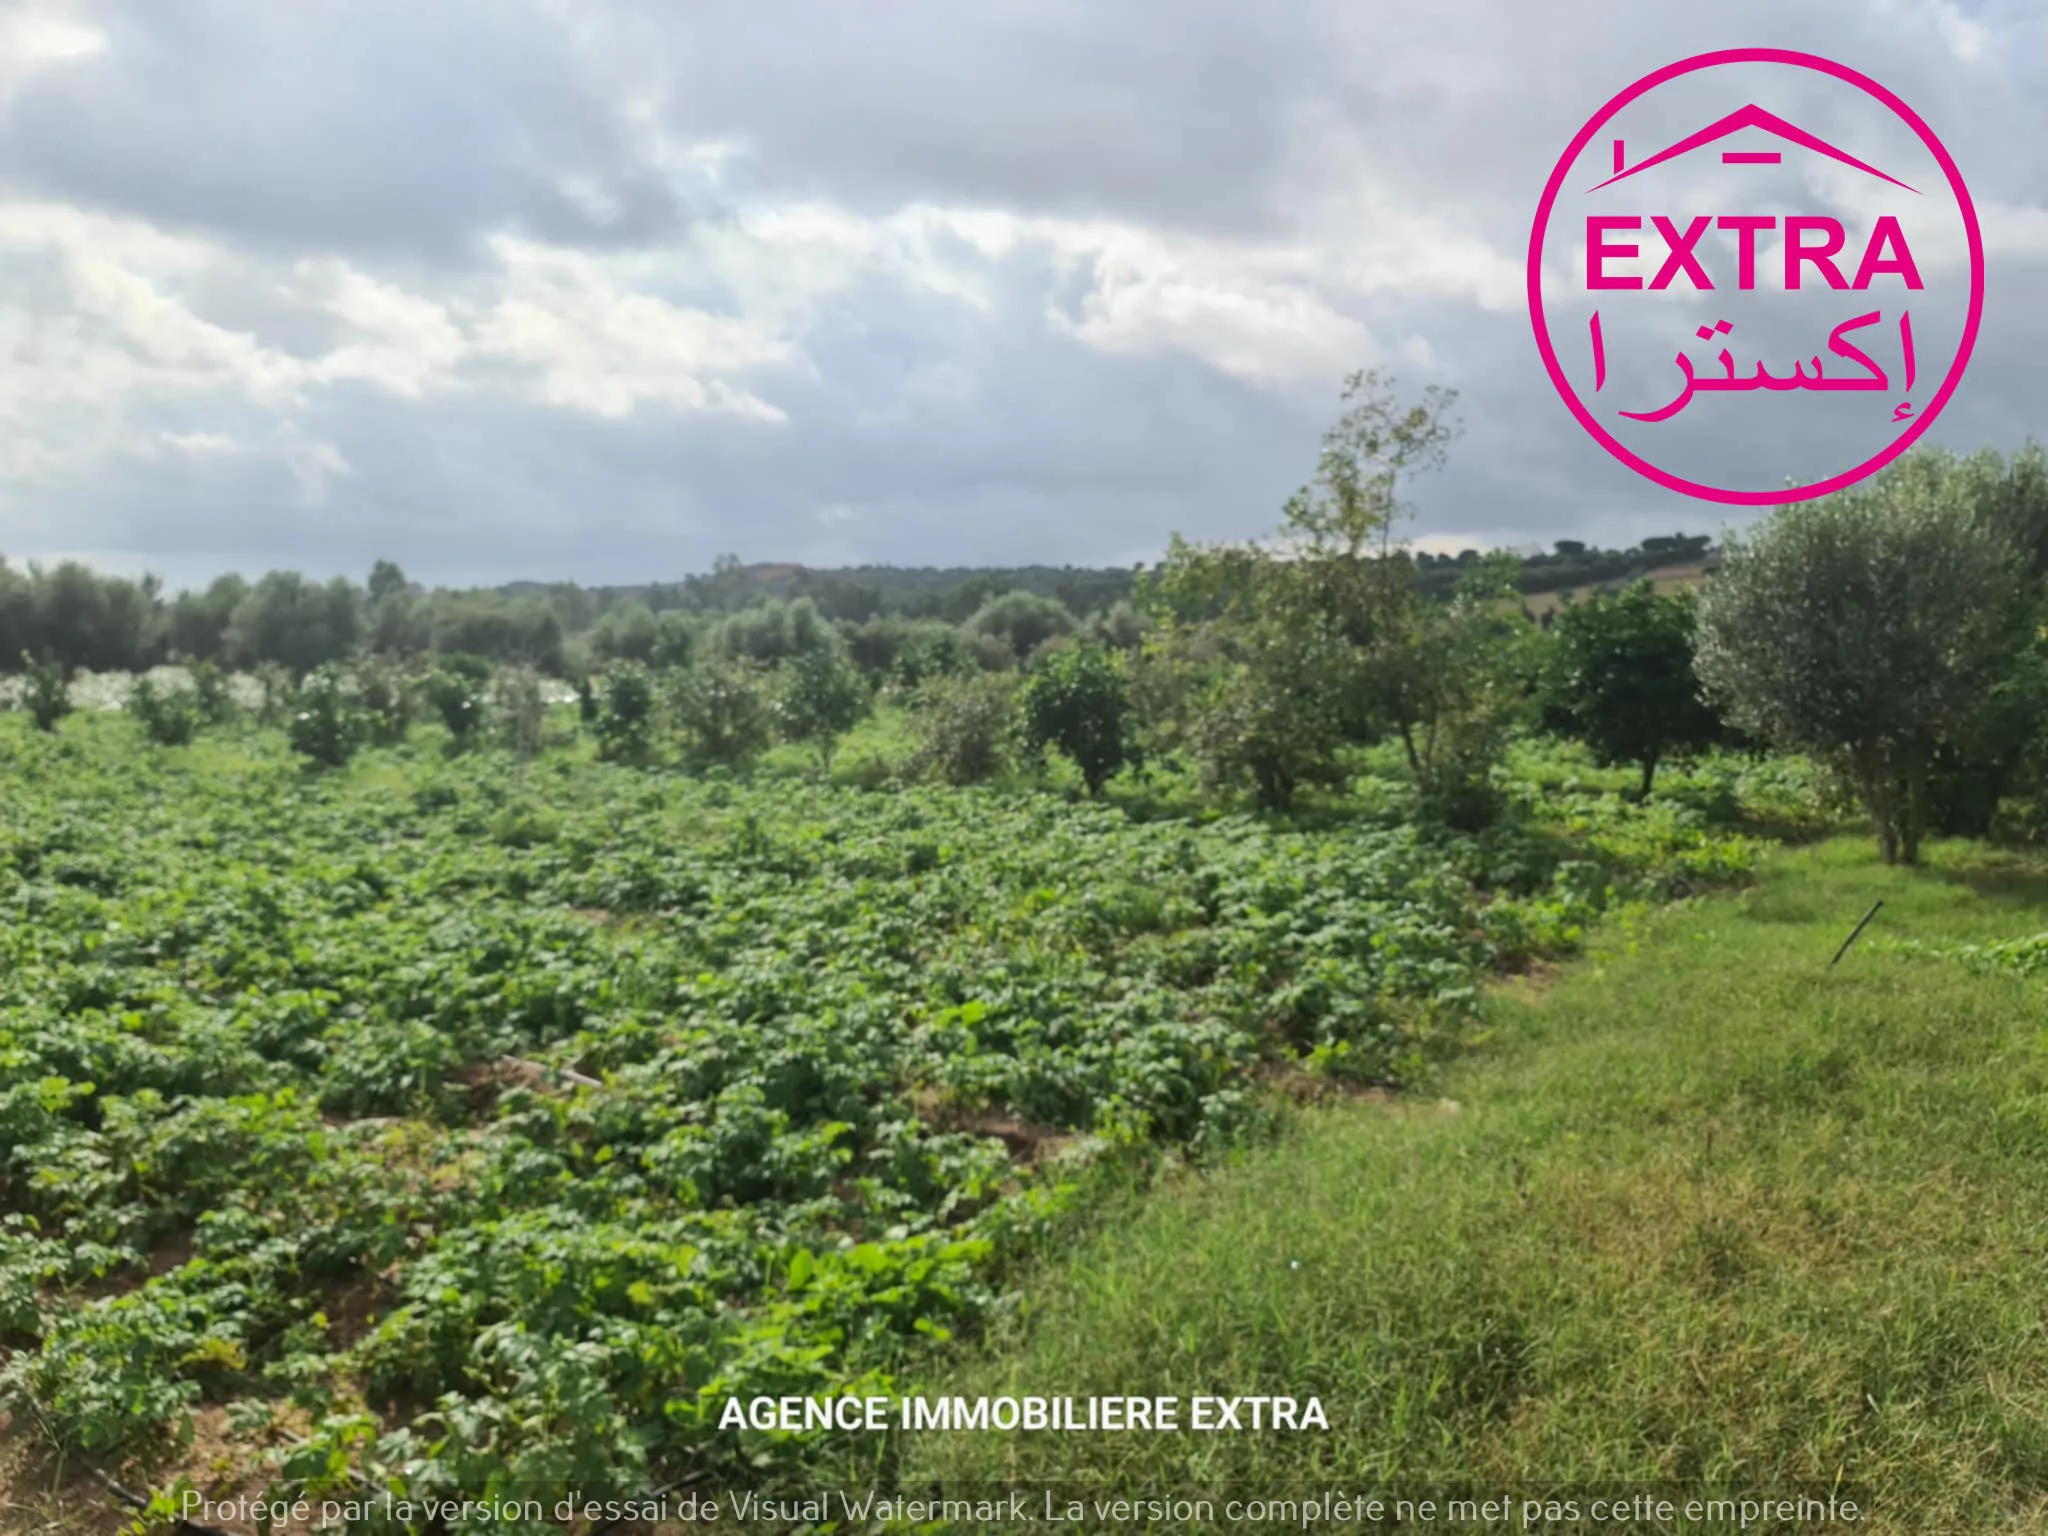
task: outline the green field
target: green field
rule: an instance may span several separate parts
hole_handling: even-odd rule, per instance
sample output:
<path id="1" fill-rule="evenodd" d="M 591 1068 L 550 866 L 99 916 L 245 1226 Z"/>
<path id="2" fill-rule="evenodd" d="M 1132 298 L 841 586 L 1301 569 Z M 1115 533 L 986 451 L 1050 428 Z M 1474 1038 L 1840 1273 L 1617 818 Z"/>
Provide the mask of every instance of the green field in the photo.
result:
<path id="1" fill-rule="evenodd" d="M 1319 1393 L 1333 1409 L 1329 1435 L 1158 1436 L 926 1436 L 915 1472 L 960 1483 L 1032 1476 L 1126 1492 L 1169 1486 L 1570 1490 L 1843 1488 L 1866 1502 L 1873 1532 L 2038 1531 L 2048 1519 L 2048 1021 L 2039 944 L 1991 947 L 2041 929 L 2048 864 L 1947 844 L 1924 871 L 1884 870 L 1859 839 L 1772 857 L 1752 890 L 1687 902 L 1598 934 L 1587 957 L 1556 975 L 1495 989 L 1488 1043 L 1412 1102 L 1318 1112 L 1285 1143 L 1167 1198 L 1133 1203 L 1100 1239 L 1053 1263 L 1029 1311 L 944 1390 L 1273 1394 Z M 1837 969 L 1828 960 L 1859 918 L 1882 897 L 1881 915 Z"/>
<path id="2" fill-rule="evenodd" d="M 0 715 L 0 1374 L 7 1400 L 6 1530 L 104 1530 L 107 1476 L 133 1491 L 400 1488 L 426 1498 L 817 1478 L 961 1489 L 1045 1479 L 1106 1495 L 1200 1488 L 1850 1490 L 1889 1532 L 2032 1530 L 2048 1510 L 2048 1198 L 2037 1172 L 2048 1129 L 2039 929 L 2048 863 L 1951 841 L 1921 870 L 1881 867 L 1862 838 L 1783 848 L 1832 824 L 1827 783 L 1790 760 L 1708 759 L 1639 805 L 1573 749 L 1525 744 L 1508 761 L 1508 813 L 1482 836 L 1422 830 L 1393 765 L 1362 753 L 1351 783 L 1279 820 L 1199 810 L 1169 776 L 1090 802 L 1061 778 L 955 790 L 885 778 L 901 722 L 865 724 L 824 780 L 786 753 L 745 775 L 602 764 L 557 715 L 539 758 L 455 745 L 436 727 L 318 772 L 255 727 L 156 748 L 120 713 L 37 732 Z M 1316 1395 L 1331 1426 L 1315 1434 L 791 1437 L 716 1427 L 727 1397 L 837 1392 Z M 1885 911 L 1838 969 L 1827 958 L 1877 897 Z"/>
<path id="3" fill-rule="evenodd" d="M 44 736 L 1 716 L 0 959 L 0 1325 L 15 1443 L 42 1458 L 16 1470 L 13 1494 L 89 1465 L 143 1488 L 367 1475 L 423 1492 L 615 1486 L 831 1464 L 847 1447 L 715 1429 L 726 1396 L 892 1388 L 986 1330 L 1052 1235 L 1087 1231 L 1113 1191 L 1268 1140 L 1299 1098 L 1418 1079 L 1473 1037 L 1483 976 L 1571 953 L 1604 909 L 1745 878 L 1763 843 L 1740 827 L 1743 804 L 1812 812 L 1812 785 L 1777 764 L 1715 763 L 1638 808 L 1567 753 L 1525 757 L 1516 813 L 1482 838 L 1416 831 L 1399 784 L 1362 769 L 1346 798 L 1291 823 L 1093 803 L 1049 789 L 858 788 L 768 766 L 749 779 L 604 765 L 564 740 L 528 764 L 427 730 L 326 773 L 290 758 L 277 731 L 246 730 L 158 749 L 123 715 L 96 715 Z M 859 738 L 841 758 L 850 780 L 867 774 Z"/>

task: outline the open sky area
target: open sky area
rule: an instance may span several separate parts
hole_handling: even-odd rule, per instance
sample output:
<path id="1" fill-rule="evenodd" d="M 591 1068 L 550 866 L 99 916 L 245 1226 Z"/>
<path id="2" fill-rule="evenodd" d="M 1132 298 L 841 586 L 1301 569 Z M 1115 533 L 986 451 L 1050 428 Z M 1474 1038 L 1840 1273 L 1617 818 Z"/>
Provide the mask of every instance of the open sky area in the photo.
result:
<path id="1" fill-rule="evenodd" d="M 1368 366 L 1457 389 L 1466 430 L 1445 473 L 1415 487 L 1413 533 L 1434 548 L 1720 530 L 1725 509 L 1653 487 L 1601 453 L 1559 404 L 1532 341 L 1523 285 L 1530 222 L 1549 168 L 1582 122 L 1621 86 L 1675 58 L 1740 43 L 1826 52 L 1898 91 L 1941 136 L 1970 180 L 1990 270 L 1984 331 L 1968 376 L 1930 439 L 1961 449 L 2022 442 L 2048 314 L 2026 297 L 2048 279 L 2048 18 L 2035 6 L 1922 0 L 1733 0 L 1711 7 L 1500 0 L 1247 6 L 1232 0 L 855 5 L 651 0 L 8 0 L 0 32 L 0 553 L 198 582 L 225 568 L 361 574 L 382 554 L 428 582 L 672 579 L 729 551 L 750 562 L 1119 565 L 1155 558 L 1168 538 L 1261 535 L 1308 472 L 1346 372 Z"/>

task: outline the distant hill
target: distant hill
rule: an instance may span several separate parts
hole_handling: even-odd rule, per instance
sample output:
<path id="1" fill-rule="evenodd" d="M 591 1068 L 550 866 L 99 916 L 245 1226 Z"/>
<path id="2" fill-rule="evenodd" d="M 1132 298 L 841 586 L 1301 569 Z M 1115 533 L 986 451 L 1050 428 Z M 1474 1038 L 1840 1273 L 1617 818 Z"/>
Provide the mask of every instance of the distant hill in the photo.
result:
<path id="1" fill-rule="evenodd" d="M 1547 627 L 1549 615 L 1564 607 L 1567 603 L 1594 591 L 1607 590 L 1639 580 L 1649 579 L 1660 593 L 1698 585 L 1711 568 L 1711 559 L 1639 570 L 1621 580 L 1588 584 L 1584 588 L 1552 589 L 1533 593 L 1525 591 L 1522 609 Z"/>
<path id="2" fill-rule="evenodd" d="M 1108 568 L 1039 565 L 1018 567 L 909 567 L 874 565 L 819 569 L 790 562 L 742 563 L 722 556 L 710 573 L 637 585 L 585 587 L 566 582 L 515 581 L 496 589 L 508 596 L 549 601 L 571 633 L 586 629 L 612 606 L 640 602 L 657 613 L 673 609 L 718 613 L 734 612 L 766 598 L 810 597 L 827 618 L 860 622 L 883 613 L 962 622 L 991 597 L 1017 588 L 1056 598 L 1082 616 L 1127 598 L 1142 567 Z M 1559 594 L 1615 585 L 1672 570 L 1704 568 L 1715 558 L 1710 538 L 1680 534 L 1649 538 L 1631 550 L 1603 550 L 1575 540 L 1558 540 L 1548 553 L 1525 554 L 1517 586 L 1526 595 Z M 1457 555 L 1418 555 L 1423 589 L 1447 597 L 1479 552 L 1473 549 Z"/>
<path id="3" fill-rule="evenodd" d="M 1710 537 L 1680 534 L 1647 538 L 1631 550 L 1603 550 L 1575 540 L 1559 540 L 1548 554 L 1524 555 L 1516 586 L 1526 595 L 1555 594 L 1615 586 L 1676 568 L 1709 568 L 1717 556 Z M 1480 555 L 1475 549 L 1456 556 L 1418 556 L 1424 589 L 1446 596 L 1454 589 L 1464 567 L 1476 562 Z"/>
<path id="4" fill-rule="evenodd" d="M 498 589 L 509 596 L 539 598 L 586 609 L 580 628 L 614 605 L 639 601 L 658 613 L 670 609 L 731 613 L 768 597 L 810 597 L 828 618 L 861 621 L 885 612 L 962 622 L 991 597 L 1017 588 L 1057 598 L 1077 614 L 1086 614 L 1129 596 L 1138 569 L 1061 566 L 990 567 L 901 567 L 875 564 L 819 570 L 788 562 L 745 564 L 723 557 L 710 574 L 641 585 L 579 588 L 570 583 L 514 582 Z"/>

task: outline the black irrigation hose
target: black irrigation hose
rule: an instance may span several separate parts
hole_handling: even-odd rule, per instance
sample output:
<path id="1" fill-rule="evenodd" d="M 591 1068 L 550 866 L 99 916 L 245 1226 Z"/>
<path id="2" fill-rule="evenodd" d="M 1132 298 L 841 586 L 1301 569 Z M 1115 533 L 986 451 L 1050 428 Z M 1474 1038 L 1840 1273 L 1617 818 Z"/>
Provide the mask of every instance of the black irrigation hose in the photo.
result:
<path id="1" fill-rule="evenodd" d="M 1863 917 L 1844 941 L 1828 965 L 1830 969 L 1840 961 L 1863 930 L 1884 904 L 1880 898 Z"/>
<path id="2" fill-rule="evenodd" d="M 121 1502 L 138 1511 L 148 1509 L 151 1500 L 127 1488 L 96 1467 L 87 1462 L 86 1469 L 92 1477 Z M 180 1536 L 233 1536 L 221 1528 L 200 1523 L 178 1516 L 176 1520 L 176 1529 Z"/>
<path id="3" fill-rule="evenodd" d="M 91 1477 L 120 1502 L 137 1511 L 149 1508 L 150 1499 L 124 1486 L 87 1459 L 80 1457 L 79 1463 Z M 177 1530 L 180 1536 L 233 1536 L 233 1533 L 178 1517 Z M 59 1442 L 38 1405 L 31 1402 L 26 1404 L 46 1442 L 56 1446 Z"/>

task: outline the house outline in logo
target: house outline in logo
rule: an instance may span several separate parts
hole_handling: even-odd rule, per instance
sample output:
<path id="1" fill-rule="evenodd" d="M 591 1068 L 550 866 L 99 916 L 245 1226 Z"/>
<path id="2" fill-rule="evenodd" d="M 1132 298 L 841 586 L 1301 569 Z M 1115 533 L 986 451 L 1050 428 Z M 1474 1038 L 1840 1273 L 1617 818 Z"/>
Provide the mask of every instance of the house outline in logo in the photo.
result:
<path id="1" fill-rule="evenodd" d="M 1615 140 L 1615 174 L 1585 191 L 1590 194 L 1743 130 L 1757 128 L 1918 195 L 1917 189 L 1870 165 L 1755 104 L 1750 103 L 1626 169 L 1622 165 L 1622 140 Z M 1774 152 L 1767 155 L 1723 154 L 1724 163 L 1777 163 L 1778 155 Z"/>

